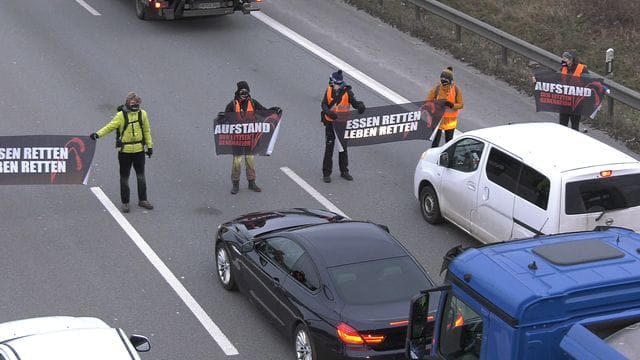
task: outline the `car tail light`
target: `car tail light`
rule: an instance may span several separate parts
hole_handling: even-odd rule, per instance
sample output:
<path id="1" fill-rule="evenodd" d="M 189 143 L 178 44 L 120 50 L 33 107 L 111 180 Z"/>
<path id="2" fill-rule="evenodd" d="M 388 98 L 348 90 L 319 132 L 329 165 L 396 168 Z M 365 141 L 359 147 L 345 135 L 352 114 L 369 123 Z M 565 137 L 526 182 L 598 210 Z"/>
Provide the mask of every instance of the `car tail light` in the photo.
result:
<path id="1" fill-rule="evenodd" d="M 359 333 L 357 330 L 345 323 L 339 323 L 336 328 L 338 337 L 343 343 L 348 344 L 361 345 L 365 344 L 370 345 L 376 345 L 382 343 L 384 340 L 385 336 L 380 334 L 373 334 Z"/>
<path id="2" fill-rule="evenodd" d="M 155 9 L 161 9 L 166 8 L 168 7 L 168 3 L 167 1 L 155 0 L 149 0 L 152 4 Z"/>
<path id="3" fill-rule="evenodd" d="M 408 320 L 401 320 L 399 321 L 390 322 L 389 324 L 391 326 L 404 326 L 408 325 Z"/>
<path id="4" fill-rule="evenodd" d="M 612 170 L 603 170 L 605 171 L 600 171 L 600 176 L 603 177 L 608 177 L 612 176 L 613 173 Z"/>

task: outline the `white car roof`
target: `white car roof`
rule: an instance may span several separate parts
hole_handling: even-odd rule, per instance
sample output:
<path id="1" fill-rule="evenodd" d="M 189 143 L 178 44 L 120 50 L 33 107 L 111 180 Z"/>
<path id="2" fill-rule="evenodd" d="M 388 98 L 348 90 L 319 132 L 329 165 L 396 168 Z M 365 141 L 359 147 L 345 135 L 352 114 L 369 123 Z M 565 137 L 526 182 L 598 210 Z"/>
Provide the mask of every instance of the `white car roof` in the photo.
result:
<path id="1" fill-rule="evenodd" d="M 100 319 L 91 317 L 52 316 L 47 317 L 42 317 L 19 320 L 2 323 L 0 325 L 0 342 L 20 337 L 57 331 L 71 329 L 111 328 L 110 326 Z"/>
<path id="2" fill-rule="evenodd" d="M 486 128 L 465 132 L 464 136 L 474 136 L 485 140 L 521 158 L 524 162 L 540 171 L 559 173 L 572 170 L 596 166 L 619 164 L 629 164 L 633 167 L 640 167 L 638 160 L 610 146 L 571 128 L 554 123 L 544 122 L 520 123 Z"/>

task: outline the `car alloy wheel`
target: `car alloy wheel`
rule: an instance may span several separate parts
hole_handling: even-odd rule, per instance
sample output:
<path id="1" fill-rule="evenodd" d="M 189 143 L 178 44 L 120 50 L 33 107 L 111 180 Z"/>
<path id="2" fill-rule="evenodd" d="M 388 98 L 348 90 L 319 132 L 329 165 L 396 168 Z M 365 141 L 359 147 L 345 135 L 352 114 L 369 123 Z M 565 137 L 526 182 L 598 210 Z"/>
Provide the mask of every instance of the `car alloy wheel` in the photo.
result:
<path id="1" fill-rule="evenodd" d="M 147 10 L 143 4 L 142 3 L 143 0 L 135 0 L 136 12 L 137 17 L 141 19 L 146 20 L 148 19 Z"/>
<path id="2" fill-rule="evenodd" d="M 235 280 L 233 274 L 229 255 L 225 247 L 221 242 L 216 245 L 216 262 L 218 273 L 218 278 L 223 287 L 228 290 L 232 290 L 236 288 Z"/>
<path id="3" fill-rule="evenodd" d="M 305 326 L 303 324 L 299 324 L 296 329 L 294 343 L 296 354 L 296 360 L 314 360 L 315 358 L 313 353 L 313 349 L 310 338 L 307 331 Z"/>
<path id="4" fill-rule="evenodd" d="M 434 189 L 431 186 L 427 185 L 420 192 L 420 197 L 421 211 L 424 219 L 428 222 L 432 224 L 437 224 L 442 222 L 443 220 L 441 213 L 437 196 Z"/>

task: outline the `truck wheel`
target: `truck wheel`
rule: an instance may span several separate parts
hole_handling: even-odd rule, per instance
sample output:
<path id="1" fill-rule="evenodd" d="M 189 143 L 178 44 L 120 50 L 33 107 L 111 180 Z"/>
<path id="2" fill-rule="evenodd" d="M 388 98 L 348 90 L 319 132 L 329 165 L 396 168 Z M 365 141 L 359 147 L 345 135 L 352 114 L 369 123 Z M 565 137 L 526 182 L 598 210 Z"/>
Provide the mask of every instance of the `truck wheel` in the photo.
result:
<path id="1" fill-rule="evenodd" d="M 438 224 L 443 222 L 443 218 L 440 211 L 439 202 L 435 191 L 431 185 L 426 185 L 420 192 L 420 202 L 421 212 L 424 219 L 429 223 L 434 224 Z"/>
<path id="2" fill-rule="evenodd" d="M 148 11 L 149 11 L 148 7 L 143 4 L 144 3 L 142 2 L 146 0 L 134 0 L 135 1 L 136 13 L 137 17 L 143 20 L 148 20 L 149 16 Z"/>

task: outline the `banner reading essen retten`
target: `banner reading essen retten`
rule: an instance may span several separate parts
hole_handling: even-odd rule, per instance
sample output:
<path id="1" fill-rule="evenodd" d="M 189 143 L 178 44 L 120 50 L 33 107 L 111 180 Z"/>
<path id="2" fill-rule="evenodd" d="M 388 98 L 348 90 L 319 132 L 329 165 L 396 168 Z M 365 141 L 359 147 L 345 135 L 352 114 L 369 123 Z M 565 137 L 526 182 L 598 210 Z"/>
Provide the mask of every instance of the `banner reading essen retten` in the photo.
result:
<path id="1" fill-rule="evenodd" d="M 339 141 L 339 151 L 343 151 L 344 147 L 361 146 L 409 140 L 427 140 L 438 127 L 444 111 L 445 100 L 417 102 L 367 108 L 363 114 L 353 111 L 346 113 L 338 113 L 338 118 L 333 121 L 334 130 Z"/>
<path id="2" fill-rule="evenodd" d="M 590 77 L 587 74 L 580 77 L 575 76 L 563 75 L 561 73 L 549 71 L 543 71 L 535 74 L 535 95 L 536 111 L 577 114 L 588 116 L 594 119 L 600 107 L 606 92 L 606 87 L 601 79 Z"/>
<path id="3" fill-rule="evenodd" d="M 266 156 L 271 155 L 277 139 L 281 117 L 272 110 L 255 110 L 257 111 L 247 113 L 244 117 L 240 113 L 232 112 L 224 113 L 224 117 L 217 117 L 214 121 L 214 133 L 215 149 L 216 155 L 234 154 L 235 155 L 250 154 Z"/>
<path id="4" fill-rule="evenodd" d="M 89 171 L 95 150 L 95 142 L 87 136 L 57 135 L 32 135 L 30 136 L 0 136 L 0 185 L 25 185 L 48 184 L 86 184 Z"/>

